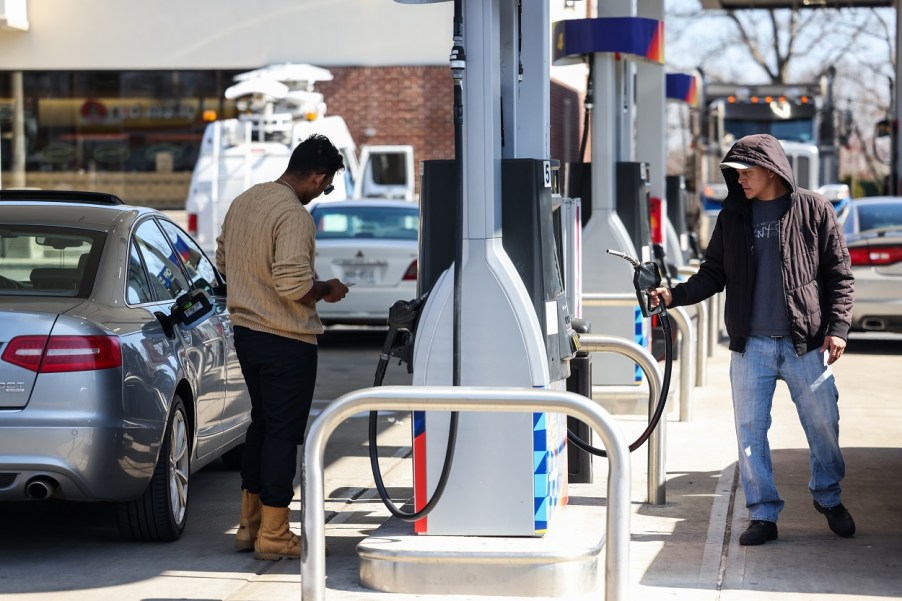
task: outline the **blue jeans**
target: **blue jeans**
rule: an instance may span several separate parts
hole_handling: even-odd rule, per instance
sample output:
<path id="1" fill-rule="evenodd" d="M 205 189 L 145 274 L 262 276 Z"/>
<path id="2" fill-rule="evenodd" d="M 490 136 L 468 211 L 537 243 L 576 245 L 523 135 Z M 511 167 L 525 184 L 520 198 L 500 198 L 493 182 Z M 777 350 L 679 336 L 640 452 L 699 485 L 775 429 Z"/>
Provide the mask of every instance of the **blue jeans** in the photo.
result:
<path id="1" fill-rule="evenodd" d="M 808 441 L 810 452 L 810 472 L 809 489 L 814 499 L 823 507 L 831 507 L 840 503 L 840 481 L 844 478 L 845 467 L 838 441 L 839 426 L 838 393 L 831 368 L 826 365 L 826 354 L 816 350 L 799 357 L 795 354 L 790 336 L 780 338 L 750 337 L 744 353 L 732 352 L 730 370 L 736 431 L 738 443 L 740 476 L 751 520 L 776 521 L 784 503 L 780 498 L 774 480 L 768 436 L 771 419 L 772 402 L 777 380 L 786 382 Z"/>

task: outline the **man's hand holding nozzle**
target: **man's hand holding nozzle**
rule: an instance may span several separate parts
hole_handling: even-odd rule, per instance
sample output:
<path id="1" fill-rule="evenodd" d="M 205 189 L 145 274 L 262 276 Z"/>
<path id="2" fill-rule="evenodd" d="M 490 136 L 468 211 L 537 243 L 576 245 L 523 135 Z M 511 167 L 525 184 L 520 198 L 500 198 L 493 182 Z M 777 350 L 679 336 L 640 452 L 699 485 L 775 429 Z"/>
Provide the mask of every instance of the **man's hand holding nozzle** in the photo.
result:
<path id="1" fill-rule="evenodd" d="M 656 288 L 649 288 L 648 293 L 652 307 L 657 307 L 663 298 L 665 307 L 669 307 L 672 300 L 672 297 L 670 289 L 666 287 L 660 287 Z"/>

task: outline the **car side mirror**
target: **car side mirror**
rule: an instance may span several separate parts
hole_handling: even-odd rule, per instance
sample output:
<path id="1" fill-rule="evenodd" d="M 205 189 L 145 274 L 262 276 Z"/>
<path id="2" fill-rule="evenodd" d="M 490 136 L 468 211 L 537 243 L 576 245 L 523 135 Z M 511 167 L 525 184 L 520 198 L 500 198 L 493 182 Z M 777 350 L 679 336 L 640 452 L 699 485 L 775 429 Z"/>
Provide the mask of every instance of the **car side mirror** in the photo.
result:
<path id="1" fill-rule="evenodd" d="M 202 323 L 214 313 L 215 309 L 213 302 L 209 294 L 204 290 L 196 289 L 188 292 L 178 297 L 175 302 L 171 310 L 170 317 L 173 324 L 177 325 L 183 330 L 190 330 Z"/>

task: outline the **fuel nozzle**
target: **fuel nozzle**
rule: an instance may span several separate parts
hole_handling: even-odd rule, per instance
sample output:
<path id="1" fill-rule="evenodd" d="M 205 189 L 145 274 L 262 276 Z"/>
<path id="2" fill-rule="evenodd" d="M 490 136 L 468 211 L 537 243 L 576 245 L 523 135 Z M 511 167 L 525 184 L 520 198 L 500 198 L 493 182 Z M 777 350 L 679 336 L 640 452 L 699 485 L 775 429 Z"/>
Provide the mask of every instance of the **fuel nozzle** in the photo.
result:
<path id="1" fill-rule="evenodd" d="M 654 262 L 641 262 L 633 256 L 607 248 L 607 253 L 627 260 L 634 268 L 633 284 L 635 288 L 637 300 L 644 317 L 665 313 L 666 309 L 663 302 L 659 302 L 657 306 L 652 306 L 648 290 L 661 286 L 662 278 L 658 264 Z"/>

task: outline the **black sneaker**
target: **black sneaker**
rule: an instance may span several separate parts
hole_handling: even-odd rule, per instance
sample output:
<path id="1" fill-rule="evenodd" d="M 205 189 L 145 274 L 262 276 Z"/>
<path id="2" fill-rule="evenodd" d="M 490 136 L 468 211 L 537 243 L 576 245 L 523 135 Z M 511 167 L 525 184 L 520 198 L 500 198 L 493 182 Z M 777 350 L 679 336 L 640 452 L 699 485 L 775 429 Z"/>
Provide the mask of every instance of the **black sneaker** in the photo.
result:
<path id="1" fill-rule="evenodd" d="M 739 538 L 740 545 L 749 546 L 761 545 L 771 540 L 776 540 L 778 537 L 777 523 L 773 522 L 761 520 L 752 520 L 749 527 Z"/>
<path id="2" fill-rule="evenodd" d="M 816 510 L 826 516 L 828 523 L 830 529 L 839 536 L 848 538 L 853 536 L 856 530 L 854 521 L 846 508 L 841 503 L 832 507 L 823 507 L 815 500 L 813 503 Z"/>

